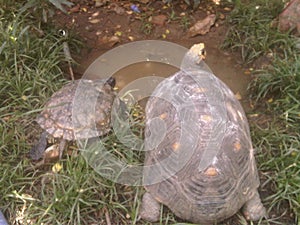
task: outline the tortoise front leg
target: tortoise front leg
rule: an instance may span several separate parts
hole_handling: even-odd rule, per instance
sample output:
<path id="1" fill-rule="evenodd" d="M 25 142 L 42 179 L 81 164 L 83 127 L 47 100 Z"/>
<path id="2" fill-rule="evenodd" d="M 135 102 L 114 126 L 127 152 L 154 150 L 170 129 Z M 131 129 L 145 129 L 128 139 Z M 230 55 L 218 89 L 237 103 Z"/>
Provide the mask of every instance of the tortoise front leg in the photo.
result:
<path id="1" fill-rule="evenodd" d="M 143 196 L 142 201 L 140 212 L 139 214 L 141 218 L 147 221 L 151 222 L 155 222 L 159 220 L 160 212 L 160 203 L 154 199 L 150 193 L 146 192 Z"/>
<path id="2" fill-rule="evenodd" d="M 59 160 L 63 159 L 62 158 L 63 153 L 67 142 L 65 139 L 61 139 L 61 140 L 59 144 Z"/>
<path id="3" fill-rule="evenodd" d="M 29 156 L 34 160 L 38 160 L 43 157 L 45 151 L 47 146 L 47 140 L 48 134 L 45 130 L 41 135 L 37 144 L 32 147 L 29 153 Z"/>
<path id="4" fill-rule="evenodd" d="M 257 190 L 255 190 L 253 197 L 248 200 L 243 207 L 243 212 L 247 220 L 257 221 L 265 217 L 266 219 L 267 215 L 266 210 L 262 203 Z"/>

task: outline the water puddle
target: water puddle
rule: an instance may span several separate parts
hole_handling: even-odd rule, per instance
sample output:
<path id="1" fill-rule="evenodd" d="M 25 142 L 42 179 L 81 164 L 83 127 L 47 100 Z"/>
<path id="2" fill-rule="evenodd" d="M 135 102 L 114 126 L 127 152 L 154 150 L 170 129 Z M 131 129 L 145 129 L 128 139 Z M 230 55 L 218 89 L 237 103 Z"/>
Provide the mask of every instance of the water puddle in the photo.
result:
<path id="1" fill-rule="evenodd" d="M 140 62 L 125 67 L 118 71 L 113 75 L 116 78 L 117 82 L 117 87 L 120 89 L 124 88 L 126 85 L 140 78 L 154 76 L 163 77 L 165 78 L 170 76 L 179 71 L 179 69 L 171 65 L 166 64 L 157 62 Z"/>
<path id="2" fill-rule="evenodd" d="M 182 46 L 167 42 L 142 41 L 123 45 L 111 50 L 97 58 L 88 68 L 84 76 L 89 79 L 95 79 L 112 75 L 116 78 L 118 90 L 122 92 L 121 97 L 126 91 L 135 90 L 131 93 L 138 93 L 133 97 L 137 100 L 141 100 L 145 96 L 149 96 L 152 92 L 157 84 L 164 78 L 171 76 L 179 70 L 176 66 L 180 66 L 182 58 L 188 49 Z M 236 94 L 241 97 L 241 102 L 247 112 L 247 87 L 250 80 L 250 76 L 245 75 L 243 69 L 238 65 L 234 59 L 214 46 L 209 46 L 208 55 L 205 62 L 215 75 L 226 84 L 227 84 L 234 94 Z M 137 82 L 143 78 L 149 78 L 141 82 Z M 99 70 L 104 73 L 99 74 Z"/>

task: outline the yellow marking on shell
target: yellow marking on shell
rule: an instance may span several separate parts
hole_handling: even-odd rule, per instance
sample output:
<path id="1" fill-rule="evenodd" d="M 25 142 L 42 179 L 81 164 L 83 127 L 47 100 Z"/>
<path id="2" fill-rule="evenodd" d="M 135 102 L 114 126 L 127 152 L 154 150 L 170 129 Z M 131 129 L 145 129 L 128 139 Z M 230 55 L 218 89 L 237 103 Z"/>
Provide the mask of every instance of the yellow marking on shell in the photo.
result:
<path id="1" fill-rule="evenodd" d="M 166 118 L 168 114 L 166 113 L 164 113 L 160 115 L 159 118 L 163 120 L 164 119 Z"/>
<path id="2" fill-rule="evenodd" d="M 196 88 L 195 88 L 192 90 L 196 93 L 204 93 L 208 90 L 206 88 L 198 87 Z"/>
<path id="3" fill-rule="evenodd" d="M 213 118 L 209 115 L 202 115 L 201 118 L 201 120 L 208 122 L 210 122 L 212 119 Z"/>
<path id="4" fill-rule="evenodd" d="M 237 112 L 241 120 L 245 119 L 243 117 L 243 116 L 242 112 L 238 110 Z"/>
<path id="5" fill-rule="evenodd" d="M 234 150 L 235 152 L 239 152 L 241 149 L 241 143 L 238 141 L 237 140 L 234 144 Z"/>
<path id="6" fill-rule="evenodd" d="M 217 169 L 214 167 L 211 167 L 207 168 L 207 170 L 203 173 L 207 176 L 211 176 L 210 177 L 218 175 Z"/>
<path id="7" fill-rule="evenodd" d="M 176 151 L 179 149 L 180 145 L 180 143 L 179 142 L 175 142 L 172 146 L 172 148 L 175 152 Z"/>

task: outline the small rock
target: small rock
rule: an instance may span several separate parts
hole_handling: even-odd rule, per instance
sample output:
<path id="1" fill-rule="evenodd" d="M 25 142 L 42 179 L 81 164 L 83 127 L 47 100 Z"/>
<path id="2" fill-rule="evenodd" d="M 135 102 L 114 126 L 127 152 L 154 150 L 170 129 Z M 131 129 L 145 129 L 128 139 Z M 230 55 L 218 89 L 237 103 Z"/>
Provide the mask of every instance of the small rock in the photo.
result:
<path id="1" fill-rule="evenodd" d="M 167 19 L 167 16 L 162 14 L 160 15 L 159 15 L 151 17 L 150 23 L 151 21 L 151 23 L 159 26 L 163 26 L 165 23 Z"/>
<path id="2" fill-rule="evenodd" d="M 191 26 L 188 33 L 189 37 L 193 37 L 199 34 L 202 35 L 203 35 L 209 32 L 210 28 L 214 25 L 216 19 L 216 15 L 214 14 L 210 14 L 212 15 L 209 15 L 205 18 L 202 20 L 197 21 L 192 27 Z"/>

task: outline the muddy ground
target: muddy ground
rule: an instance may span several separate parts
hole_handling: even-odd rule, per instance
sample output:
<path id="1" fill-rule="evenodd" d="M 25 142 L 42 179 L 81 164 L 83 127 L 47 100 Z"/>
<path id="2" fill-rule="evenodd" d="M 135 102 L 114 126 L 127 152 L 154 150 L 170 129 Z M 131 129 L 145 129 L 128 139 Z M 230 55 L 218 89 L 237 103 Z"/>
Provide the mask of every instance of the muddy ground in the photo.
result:
<path id="1" fill-rule="evenodd" d="M 84 50 L 74 58 L 81 65 L 75 68 L 77 76 L 82 75 L 87 67 L 98 57 L 110 49 L 132 41 L 145 40 L 164 40 L 179 44 L 185 47 L 190 48 L 193 44 L 201 42 L 205 43 L 207 53 L 206 62 L 215 74 L 219 77 L 232 89 L 234 93 L 239 93 L 245 98 L 247 85 L 250 79 L 248 68 L 242 68 L 241 63 L 235 55 L 219 50 L 228 29 L 225 25 L 226 17 L 234 6 L 226 4 L 217 5 L 212 1 L 203 1 L 198 9 L 194 11 L 183 2 L 176 0 L 174 5 L 169 6 L 161 1 L 134 1 L 141 13 L 136 13 L 131 10 L 132 3 L 127 1 L 111 1 L 100 7 L 95 7 L 95 2 L 88 0 L 73 0 L 75 6 L 68 10 L 68 15 L 58 12 L 54 19 L 59 26 L 64 29 L 71 29 L 84 40 Z M 216 20 L 210 29 L 206 34 L 193 37 L 189 37 L 188 29 L 198 21 L 203 19 L 209 14 L 216 14 Z M 130 74 L 128 70 L 126 75 L 135 77 L 134 73 Z M 140 2 L 148 2 L 146 5 Z"/>

